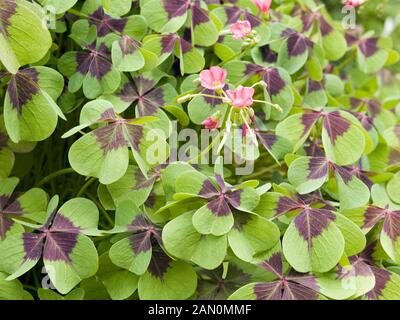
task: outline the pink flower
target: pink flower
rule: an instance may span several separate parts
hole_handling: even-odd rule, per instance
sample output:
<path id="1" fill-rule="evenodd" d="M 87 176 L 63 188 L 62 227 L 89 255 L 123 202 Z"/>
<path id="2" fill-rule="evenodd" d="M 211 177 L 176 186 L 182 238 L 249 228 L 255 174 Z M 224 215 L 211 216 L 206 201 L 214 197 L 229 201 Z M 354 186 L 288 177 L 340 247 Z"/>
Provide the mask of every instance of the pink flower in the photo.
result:
<path id="1" fill-rule="evenodd" d="M 227 90 L 227 94 L 229 98 L 232 102 L 233 107 L 242 108 L 247 107 L 252 105 L 253 103 L 254 88 L 248 87 L 244 87 L 240 86 L 235 90 Z"/>
<path id="2" fill-rule="evenodd" d="M 205 88 L 212 90 L 216 90 L 224 88 L 227 75 L 227 71 L 226 70 L 219 67 L 212 67 L 208 70 L 204 70 L 200 73 L 200 77 L 201 85 Z"/>
<path id="3" fill-rule="evenodd" d="M 219 127 L 219 121 L 212 116 L 203 121 L 202 124 L 206 129 L 210 129 L 211 130 L 215 129 Z"/>
<path id="4" fill-rule="evenodd" d="M 361 5 L 361 1 L 359 0 L 346 0 L 345 6 L 348 7 L 356 7 L 360 5 Z"/>
<path id="5" fill-rule="evenodd" d="M 230 30 L 232 32 L 234 40 L 235 39 L 242 39 L 249 35 L 250 34 L 252 30 L 250 22 L 246 20 L 242 21 L 238 21 L 235 23 L 231 25 Z"/>
<path id="6" fill-rule="evenodd" d="M 253 0 L 253 2 L 258 8 L 262 13 L 268 13 L 271 6 L 272 0 Z"/>

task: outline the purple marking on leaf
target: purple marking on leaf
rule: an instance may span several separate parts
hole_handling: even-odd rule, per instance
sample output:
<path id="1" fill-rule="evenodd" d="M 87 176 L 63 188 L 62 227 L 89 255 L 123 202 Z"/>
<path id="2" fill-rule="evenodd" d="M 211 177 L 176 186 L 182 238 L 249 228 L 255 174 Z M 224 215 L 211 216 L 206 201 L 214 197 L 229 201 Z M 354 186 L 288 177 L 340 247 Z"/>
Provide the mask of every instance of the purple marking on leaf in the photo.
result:
<path id="1" fill-rule="evenodd" d="M 232 24 L 236 22 L 240 19 L 241 13 L 241 9 L 235 6 L 231 6 L 233 7 L 224 7 L 225 12 L 228 19 L 227 24 Z"/>
<path id="2" fill-rule="evenodd" d="M 389 159 L 388 163 L 391 164 L 395 164 L 399 162 L 400 162 L 400 151 L 394 149 L 392 150 L 391 150 L 389 155 Z M 400 131 L 399 133 L 399 138 L 400 136 Z"/>
<path id="3" fill-rule="evenodd" d="M 60 213 L 58 214 L 57 214 L 51 226 L 51 232 L 73 233 L 80 233 L 80 228 L 75 226 L 74 225 L 70 219 L 64 216 Z"/>
<path id="4" fill-rule="evenodd" d="M 5 205 L 4 207 L 0 205 L 0 215 L 1 213 L 14 216 L 19 216 L 23 214 L 23 210 L 21 206 L 19 201 L 16 199 L 11 199 L 11 198 L 8 200 L 9 204 L 10 205 Z"/>
<path id="5" fill-rule="evenodd" d="M 253 290 L 257 300 L 316 300 L 318 297 L 318 291 L 314 289 L 303 284 L 311 285 L 311 281 L 315 283 L 315 278 L 312 276 L 306 276 L 304 277 L 299 277 L 295 279 L 289 279 L 283 278 L 277 281 L 265 283 L 259 283 L 255 285 Z"/>
<path id="6" fill-rule="evenodd" d="M 351 97 L 350 99 L 350 103 L 352 107 L 352 108 L 356 108 L 360 106 L 363 102 L 363 101 L 364 100 L 353 97 Z"/>
<path id="7" fill-rule="evenodd" d="M 117 119 L 115 112 L 112 108 L 109 108 L 100 115 L 99 121 L 112 121 Z"/>
<path id="8" fill-rule="evenodd" d="M 192 19 L 193 27 L 195 27 L 203 23 L 207 23 L 210 21 L 207 11 L 200 7 L 200 3 L 197 4 L 197 3 L 192 6 Z"/>
<path id="9" fill-rule="evenodd" d="M 156 177 L 155 176 L 151 176 L 147 179 L 143 174 L 140 169 L 136 169 L 134 173 L 134 185 L 133 190 L 138 190 L 146 188 L 152 187 L 156 179 Z"/>
<path id="10" fill-rule="evenodd" d="M 154 208 L 157 202 L 157 194 L 155 192 L 151 191 L 147 199 L 144 203 L 145 206 L 149 208 Z"/>
<path id="11" fill-rule="evenodd" d="M 245 69 L 244 74 L 247 76 L 251 76 L 264 70 L 264 68 L 258 65 L 250 63 L 248 63 L 245 65 Z"/>
<path id="12" fill-rule="evenodd" d="M 289 275 L 285 278 L 291 282 L 294 282 L 316 292 L 319 292 L 320 288 L 316 280 L 316 277 L 312 275 L 304 275 L 300 273 L 294 272 L 296 271 L 291 271 Z"/>
<path id="13" fill-rule="evenodd" d="M 73 262 L 72 261 L 70 256 L 77 243 L 79 233 L 59 232 L 48 232 L 47 235 L 43 253 L 43 259 L 50 261 L 63 261 L 69 263 Z"/>
<path id="14" fill-rule="evenodd" d="M 365 114 L 358 112 L 352 111 L 348 111 L 357 118 L 360 122 L 363 127 L 368 131 L 370 131 L 373 127 L 374 126 L 373 122 L 373 118 L 370 117 Z"/>
<path id="15" fill-rule="evenodd" d="M 275 63 L 277 60 L 278 56 L 276 52 L 272 51 L 269 45 L 265 45 L 259 48 L 261 55 L 263 61 L 269 63 Z"/>
<path id="16" fill-rule="evenodd" d="M 361 39 L 359 42 L 359 48 L 362 53 L 365 57 L 366 58 L 368 58 L 374 55 L 378 50 L 377 41 L 378 43 L 378 38 L 369 38 L 367 39 Z"/>
<path id="17" fill-rule="evenodd" d="M 119 46 L 124 57 L 125 56 L 131 54 L 132 54 L 137 51 L 140 47 L 141 46 L 139 42 L 135 40 L 128 36 L 125 35 L 121 37 L 121 38 L 119 41 Z"/>
<path id="18" fill-rule="evenodd" d="M 398 139 L 399 141 L 400 139 L 400 125 L 396 125 L 395 127 L 394 125 L 393 131 L 396 136 Z"/>
<path id="19" fill-rule="evenodd" d="M 279 70 L 275 68 L 269 68 L 265 70 L 265 72 L 263 78 L 267 85 L 267 88 L 266 88 L 268 92 L 271 97 L 280 94 L 281 91 L 285 88 L 286 84 L 284 80 L 280 75 Z"/>
<path id="20" fill-rule="evenodd" d="M 385 217 L 385 210 L 376 206 L 372 205 L 366 209 L 366 210 L 364 214 L 364 219 L 362 228 L 364 228 L 368 229 L 373 227 L 374 226 Z"/>
<path id="21" fill-rule="evenodd" d="M 149 273 L 153 276 L 157 278 L 162 279 L 164 275 L 167 271 L 172 261 L 162 250 L 161 248 L 157 247 L 153 249 L 152 258 L 149 265 L 148 270 Z"/>
<path id="22" fill-rule="evenodd" d="M 326 228 L 328 228 L 329 224 L 336 219 L 336 216 L 328 210 L 310 208 L 312 209 L 306 209 L 299 214 L 299 215 L 295 217 L 294 222 L 295 226 L 299 233 L 303 238 L 306 241 L 311 245 L 312 239 L 321 235 Z"/>
<path id="23" fill-rule="evenodd" d="M 307 43 L 305 38 L 302 34 L 295 32 L 297 33 L 292 33 L 288 38 L 287 46 L 288 54 L 289 57 L 293 57 L 301 55 L 307 50 Z"/>
<path id="24" fill-rule="evenodd" d="M 368 113 L 369 111 L 370 116 L 374 118 L 380 114 L 382 110 L 381 106 L 381 102 L 375 99 L 367 99 L 365 102 L 368 108 Z"/>
<path id="25" fill-rule="evenodd" d="M 234 228 L 237 230 L 242 231 L 244 226 L 251 220 L 251 215 L 247 214 L 244 214 L 239 212 L 235 212 L 235 217 L 234 224 L 233 228 Z"/>
<path id="26" fill-rule="evenodd" d="M 202 197 L 208 199 L 209 199 L 218 195 L 219 195 L 219 192 L 211 182 L 211 181 L 207 179 L 207 180 L 204 181 L 202 187 L 199 192 L 198 194 Z"/>
<path id="27" fill-rule="evenodd" d="M 240 209 L 241 201 L 241 195 L 244 191 L 243 189 L 239 189 L 227 194 L 225 196 L 230 205 L 237 209 Z"/>
<path id="28" fill-rule="evenodd" d="M 208 104 L 212 107 L 214 107 L 218 105 L 222 104 L 222 100 L 217 98 L 213 98 L 208 96 L 204 96 L 203 98 L 206 102 Z M 201 92 L 206 95 L 217 96 L 217 95 L 216 91 L 208 89 L 205 89 Z M 224 88 L 225 90 L 229 88 L 228 87 L 227 84 Z"/>
<path id="29" fill-rule="evenodd" d="M 357 36 L 354 35 L 349 33 L 345 33 L 345 37 L 347 44 L 349 47 L 353 45 L 358 42 L 358 40 Z"/>
<path id="30" fill-rule="evenodd" d="M 193 47 L 191 43 L 187 41 L 182 38 L 180 38 L 180 44 L 182 52 L 182 54 L 185 54 L 191 51 L 192 49 L 193 51 Z"/>
<path id="31" fill-rule="evenodd" d="M 155 88 L 146 94 L 142 96 L 140 94 L 138 97 L 138 112 L 140 117 L 154 115 L 160 107 L 164 106 L 166 102 L 164 99 L 164 93 L 162 88 Z"/>
<path id="32" fill-rule="evenodd" d="M 78 71 L 83 75 L 89 74 L 99 80 L 107 74 L 112 68 L 112 63 L 102 54 L 97 51 L 93 51 L 89 52 L 77 52 L 76 57 L 76 61 L 78 65 Z"/>
<path id="33" fill-rule="evenodd" d="M 173 34 L 169 34 L 171 35 L 162 36 L 160 42 L 161 40 L 161 46 L 162 50 L 161 53 L 164 54 L 170 54 L 174 49 L 175 44 L 177 39 L 177 36 Z"/>
<path id="34" fill-rule="evenodd" d="M 35 95 L 39 92 L 38 79 L 38 72 L 33 68 L 29 68 L 20 71 L 13 75 L 11 77 L 7 91 L 9 95 L 12 106 L 21 114 L 23 106 L 31 101 Z"/>
<path id="35" fill-rule="evenodd" d="M 365 262 L 364 259 L 363 259 L 359 257 L 353 256 L 348 258 L 353 268 L 354 272 L 356 276 L 373 276 L 373 273 L 370 267 L 370 265 Z"/>
<path id="36" fill-rule="evenodd" d="M 176 17 L 183 16 L 187 11 L 189 7 L 190 3 L 188 0 L 163 0 L 163 6 L 166 11 L 168 15 L 168 18 L 171 19 Z"/>
<path id="37" fill-rule="evenodd" d="M 303 32 L 308 31 L 312 26 L 314 22 L 316 15 L 315 13 L 309 14 L 310 13 L 306 13 L 302 15 L 301 18 L 303 26 Z"/>
<path id="38" fill-rule="evenodd" d="M 350 171 L 347 167 L 341 166 L 340 166 L 333 164 L 333 167 L 335 171 L 342 179 L 345 184 L 348 184 L 352 179 L 354 175 L 352 174 L 351 169 Z"/>
<path id="39" fill-rule="evenodd" d="M 266 149 L 271 150 L 274 145 L 278 140 L 278 137 L 274 134 L 269 133 L 265 133 L 258 131 L 256 131 L 256 134 L 259 139 L 259 140 Z"/>
<path id="40" fill-rule="evenodd" d="M 120 91 L 116 95 L 123 101 L 130 104 L 134 102 L 138 97 L 138 94 L 133 86 L 130 82 L 126 82 L 128 83 L 125 83 Z"/>
<path id="41" fill-rule="evenodd" d="M 145 252 L 149 251 L 152 247 L 151 242 L 151 234 L 148 230 L 143 232 L 137 233 L 133 235 L 128 238 L 131 247 L 136 255 L 140 254 L 141 252 Z"/>
<path id="42" fill-rule="evenodd" d="M 103 37 L 110 33 L 122 33 L 128 21 L 128 18 L 115 19 L 105 13 L 103 7 L 99 7 L 95 12 L 89 15 L 88 19 L 90 25 L 95 25 L 97 29 L 97 34 L 99 37 Z"/>
<path id="43" fill-rule="evenodd" d="M 1 20 L 0 27 L 0 31 L 3 35 L 7 37 L 9 34 L 7 28 L 11 25 L 10 18 L 16 13 L 17 5 L 16 1 L 12 0 L 0 0 L 0 22 Z"/>
<path id="44" fill-rule="evenodd" d="M 342 117 L 338 111 L 334 111 L 329 113 L 325 115 L 323 123 L 324 128 L 327 132 L 330 139 L 331 144 L 334 146 L 338 137 L 342 136 L 349 130 L 351 125 L 349 121 L 343 117 Z"/>
<path id="45" fill-rule="evenodd" d="M 134 218 L 132 222 L 128 225 L 128 231 L 135 232 L 147 231 L 149 225 L 146 220 L 142 214 L 140 214 Z"/>
<path id="46" fill-rule="evenodd" d="M 123 147 L 127 146 L 127 142 L 124 136 L 122 124 L 109 124 L 108 125 L 98 128 L 91 133 L 95 136 L 100 148 L 105 154 L 113 150 L 116 150 Z"/>
<path id="47" fill-rule="evenodd" d="M 141 141 L 143 137 L 143 127 L 138 125 L 126 125 L 126 127 L 125 127 L 128 133 L 127 139 L 131 148 L 138 152 L 140 151 L 139 149 Z"/>
<path id="48" fill-rule="evenodd" d="M 327 176 L 329 168 L 329 163 L 326 158 L 322 157 L 312 157 L 309 161 L 308 167 L 309 173 L 308 178 L 311 179 L 319 179 Z"/>
<path id="49" fill-rule="evenodd" d="M 230 190 L 227 186 L 223 178 L 220 174 L 215 174 L 215 178 L 219 187 L 222 192 L 223 193 L 224 193 L 228 190 Z"/>
<path id="50" fill-rule="evenodd" d="M 1 132 L 0 133 L 0 150 L 4 149 L 3 148 L 8 146 L 8 137 L 4 134 Z"/>
<path id="51" fill-rule="evenodd" d="M 400 235 L 400 211 L 388 211 L 386 214 L 383 226 L 383 230 L 387 235 L 393 242 L 396 242 L 398 238 Z"/>
<path id="52" fill-rule="evenodd" d="M 318 299 L 318 295 L 319 287 L 316 282 L 315 276 L 299 276 L 297 277 L 293 277 L 287 278 L 288 283 L 285 283 L 285 288 L 283 293 L 282 300 L 314 300 Z"/>
<path id="53" fill-rule="evenodd" d="M 323 16 L 319 16 L 319 24 L 321 33 L 323 37 L 327 36 L 328 35 L 333 31 L 333 27 L 325 20 Z"/>
<path id="54" fill-rule="evenodd" d="M 0 240 L 4 240 L 5 238 L 6 233 L 9 231 L 14 224 L 14 221 L 9 219 L 4 215 L 0 212 Z"/>
<path id="55" fill-rule="evenodd" d="M 215 215 L 219 217 L 227 216 L 232 214 L 232 213 L 223 195 L 220 195 L 212 200 L 207 204 L 207 208 Z"/>
<path id="56" fill-rule="evenodd" d="M 371 180 L 369 176 L 373 176 L 376 174 L 374 173 L 370 173 L 362 171 L 360 172 L 362 173 L 358 173 L 357 176 L 367 187 L 371 190 L 374 184 L 372 180 Z"/>
<path id="57" fill-rule="evenodd" d="M 313 127 L 316 122 L 320 117 L 321 116 L 319 112 L 305 112 L 307 113 L 303 113 L 301 117 L 301 123 L 302 123 L 304 127 L 303 134 L 305 134 Z"/>
<path id="58" fill-rule="evenodd" d="M 366 294 L 367 298 L 371 300 L 378 300 L 382 295 L 385 288 L 391 277 L 391 273 L 387 270 L 382 268 L 379 268 L 374 266 L 370 266 L 371 269 L 374 274 L 375 278 L 375 286 L 371 291 Z"/>
<path id="59" fill-rule="evenodd" d="M 364 261 L 370 265 L 374 264 L 373 263 L 373 255 L 377 247 L 378 241 L 379 240 L 374 240 L 366 246 L 364 250 L 359 254 L 359 257 L 363 259 L 363 261 Z"/>
<path id="60" fill-rule="evenodd" d="M 276 281 L 272 282 L 258 283 L 254 285 L 253 291 L 256 297 L 256 300 L 281 300 L 282 298 L 282 289 L 283 289 L 280 281 Z"/>
<path id="61" fill-rule="evenodd" d="M 208 270 L 204 269 L 200 270 L 198 272 L 208 280 L 199 281 L 198 290 L 198 295 L 195 299 L 202 300 L 225 300 L 235 291 L 246 284 L 251 283 L 251 277 L 233 264 L 230 264 L 229 269 L 227 275 L 223 279 L 223 270 L 222 266 L 219 267 L 213 270 Z"/>
<path id="62" fill-rule="evenodd" d="M 311 93 L 317 91 L 321 91 L 323 88 L 323 86 L 321 82 L 312 80 L 313 79 L 309 79 L 308 82 L 308 93 Z"/>
<path id="63" fill-rule="evenodd" d="M 44 234 L 24 233 L 22 236 L 25 255 L 23 260 L 36 260 L 40 259 L 42 253 L 43 245 L 43 241 L 45 237 Z"/>
<path id="64" fill-rule="evenodd" d="M 156 84 L 156 81 L 152 79 L 145 78 L 143 75 L 140 75 L 133 78 L 133 81 L 137 90 L 136 90 L 138 95 L 141 96 L 147 95 L 145 94 L 149 92 L 155 87 Z"/>
<path id="65" fill-rule="evenodd" d="M 250 13 L 246 10 L 244 12 L 244 20 L 245 20 L 249 21 L 252 28 L 253 29 L 257 27 L 262 24 L 262 20 L 261 20 L 257 17 Z"/>
<path id="66" fill-rule="evenodd" d="M 259 266 L 270 272 L 275 274 L 278 277 L 282 276 L 283 274 L 282 253 L 278 252 L 273 254 L 268 259 L 259 264 Z"/>
<path id="67" fill-rule="evenodd" d="M 307 144 L 304 148 L 308 156 L 317 157 L 323 157 L 326 155 L 321 147 L 321 145 L 320 141 L 316 140 L 314 141 L 309 141 L 308 146 Z"/>
<path id="68" fill-rule="evenodd" d="M 185 28 L 182 35 L 182 38 L 186 41 L 190 43 L 192 43 L 192 32 L 190 28 Z"/>
<path id="69" fill-rule="evenodd" d="M 276 207 L 276 212 L 275 216 L 279 216 L 285 214 L 289 212 L 300 208 L 301 206 L 301 204 L 286 196 L 281 196 L 278 201 Z"/>
<path id="70" fill-rule="evenodd" d="M 372 271 L 369 265 L 361 258 L 357 256 L 352 256 L 348 258 L 352 267 L 351 269 L 343 267 L 340 264 L 338 265 L 337 278 L 341 280 L 350 279 L 357 276 L 372 277 L 374 276 Z"/>

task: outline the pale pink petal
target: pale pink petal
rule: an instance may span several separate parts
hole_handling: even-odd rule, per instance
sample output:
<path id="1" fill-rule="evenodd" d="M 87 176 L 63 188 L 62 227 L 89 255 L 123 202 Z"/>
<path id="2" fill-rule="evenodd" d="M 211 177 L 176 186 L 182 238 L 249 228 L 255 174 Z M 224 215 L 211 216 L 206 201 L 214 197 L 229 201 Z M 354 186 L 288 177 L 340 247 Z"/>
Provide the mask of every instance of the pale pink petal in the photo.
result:
<path id="1" fill-rule="evenodd" d="M 227 75 L 227 71 L 219 67 L 212 67 L 208 70 L 204 70 L 200 73 L 200 77 L 201 85 L 205 88 L 212 90 L 216 90 L 221 89 L 225 86 L 225 82 Z"/>
<path id="2" fill-rule="evenodd" d="M 253 0 L 253 2 L 258 8 L 262 13 L 268 13 L 269 10 L 271 6 L 272 2 L 272 0 Z"/>
<path id="3" fill-rule="evenodd" d="M 234 39 L 242 39 L 249 35 L 251 32 L 252 31 L 250 22 L 246 20 L 244 21 L 239 21 L 231 25 L 230 30 L 232 33 Z"/>
<path id="4" fill-rule="evenodd" d="M 238 108 L 242 108 L 251 106 L 253 103 L 254 88 L 248 87 L 240 87 L 235 90 L 228 90 L 227 93 L 228 96 L 231 101 L 233 106 Z"/>

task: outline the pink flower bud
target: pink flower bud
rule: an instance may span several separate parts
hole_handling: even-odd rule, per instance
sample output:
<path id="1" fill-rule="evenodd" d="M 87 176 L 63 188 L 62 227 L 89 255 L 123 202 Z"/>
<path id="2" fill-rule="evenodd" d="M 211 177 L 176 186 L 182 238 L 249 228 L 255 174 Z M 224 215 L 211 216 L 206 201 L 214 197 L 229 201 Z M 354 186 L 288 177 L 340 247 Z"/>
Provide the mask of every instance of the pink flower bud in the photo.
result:
<path id="1" fill-rule="evenodd" d="M 253 2 L 258 8 L 262 13 L 268 13 L 272 3 L 272 0 L 253 0 Z"/>
<path id="2" fill-rule="evenodd" d="M 232 33 L 234 39 L 242 39 L 249 35 L 250 34 L 252 30 L 250 22 L 246 20 L 242 21 L 239 21 L 231 25 L 230 30 Z"/>
<path id="3" fill-rule="evenodd" d="M 212 67 L 208 70 L 203 70 L 200 74 L 200 78 L 201 84 L 204 88 L 212 90 L 216 90 L 224 88 L 227 75 L 227 71 L 226 70 L 219 67 Z"/>
<path id="4" fill-rule="evenodd" d="M 248 87 L 244 87 L 240 86 L 235 90 L 227 90 L 227 94 L 232 103 L 233 106 L 238 108 L 242 108 L 247 107 L 252 105 L 253 103 L 254 88 Z"/>
<path id="5" fill-rule="evenodd" d="M 346 0 L 345 6 L 348 7 L 356 7 L 360 5 L 361 5 L 361 1 L 359 0 Z"/>
<path id="6" fill-rule="evenodd" d="M 243 124 L 242 129 L 242 137 L 246 137 L 248 133 L 249 129 L 249 127 L 245 124 Z"/>
<path id="7" fill-rule="evenodd" d="M 203 121 L 202 124 L 205 128 L 210 130 L 217 129 L 219 126 L 219 121 L 212 116 Z"/>

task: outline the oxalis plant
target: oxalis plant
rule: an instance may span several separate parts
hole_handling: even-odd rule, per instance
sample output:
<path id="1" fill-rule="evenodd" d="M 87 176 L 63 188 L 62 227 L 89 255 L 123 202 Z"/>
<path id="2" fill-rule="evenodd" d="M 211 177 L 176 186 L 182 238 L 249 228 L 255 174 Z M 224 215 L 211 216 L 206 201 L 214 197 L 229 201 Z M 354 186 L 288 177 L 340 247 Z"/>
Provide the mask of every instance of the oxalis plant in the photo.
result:
<path id="1" fill-rule="evenodd" d="M 397 20 L 391 16 L 400 10 L 397 0 L 320 1 L 316 0 L 83 0 L 0 0 L 0 197 L 0 299 L 80 300 L 85 299 L 197 299 L 313 300 L 318 299 L 400 299 L 400 89 Z"/>

